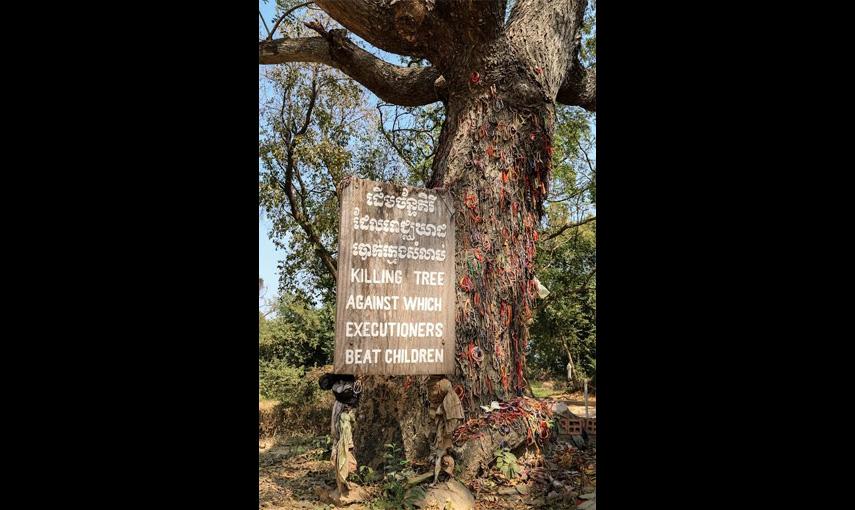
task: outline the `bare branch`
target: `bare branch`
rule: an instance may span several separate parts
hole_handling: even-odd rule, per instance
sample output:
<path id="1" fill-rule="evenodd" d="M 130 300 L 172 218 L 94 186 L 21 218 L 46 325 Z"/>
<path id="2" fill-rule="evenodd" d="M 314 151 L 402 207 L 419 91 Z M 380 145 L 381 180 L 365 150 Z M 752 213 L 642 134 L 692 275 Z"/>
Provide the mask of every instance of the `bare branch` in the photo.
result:
<path id="1" fill-rule="evenodd" d="M 318 90 L 317 73 L 313 73 L 312 82 L 310 95 L 310 99 L 303 125 L 296 134 L 296 136 L 304 135 L 307 131 L 311 121 L 311 117 L 317 100 Z M 302 211 L 302 217 L 308 218 L 309 214 L 307 209 L 305 200 L 307 195 L 306 187 L 304 182 L 298 165 L 294 165 L 294 169 L 300 188 L 299 198 Z"/>
<path id="2" fill-rule="evenodd" d="M 596 171 L 596 170 L 592 162 L 589 157 L 588 153 L 582 145 L 580 141 L 577 140 L 577 145 L 583 154 L 589 168 L 592 173 Z"/>
<path id="3" fill-rule="evenodd" d="M 298 200 L 293 182 L 293 177 L 296 166 L 293 161 L 293 153 L 289 150 L 288 158 L 289 158 L 286 168 L 285 180 L 279 184 L 284 188 L 290 209 L 289 213 L 307 236 L 331 277 L 335 280 L 337 276 L 337 264 L 328 250 L 323 244 L 321 240 L 301 206 L 302 202 L 298 203 Z"/>
<path id="4" fill-rule="evenodd" d="M 265 29 L 268 33 L 268 38 L 269 40 L 272 36 L 272 32 L 268 27 L 265 19 L 260 10 L 259 11 L 259 16 L 261 19 L 264 25 Z"/>
<path id="5" fill-rule="evenodd" d="M 311 118 L 316 102 L 318 94 L 318 89 L 317 74 L 313 74 L 309 104 L 306 113 L 303 125 L 294 135 L 304 135 L 307 131 L 310 124 Z"/>
<path id="6" fill-rule="evenodd" d="M 586 192 L 590 190 L 592 184 L 588 183 L 588 184 L 566 195 L 557 195 L 553 197 L 547 198 L 546 201 L 552 203 L 556 203 L 567 202 L 572 200 L 576 200 L 580 197 Z"/>
<path id="7" fill-rule="evenodd" d="M 292 8 L 287 11 L 278 19 L 274 25 L 272 30 L 269 31 L 269 35 L 267 39 L 270 40 L 272 39 L 272 35 L 275 34 L 276 30 L 282 21 L 289 15 L 295 11 L 300 8 L 305 7 L 314 3 L 313 1 L 309 1 L 298 5 Z"/>
<path id="8" fill-rule="evenodd" d="M 342 30 L 330 30 L 325 37 L 316 37 L 289 39 L 279 39 L 259 42 L 259 64 L 276 64 L 290 62 L 312 62 L 321 63 L 337 68 L 370 90 L 384 101 L 404 106 L 418 106 L 432 103 L 440 100 L 433 84 L 441 74 L 433 67 L 421 68 L 396 66 L 383 61 L 364 50 L 345 37 Z"/>
<path id="9" fill-rule="evenodd" d="M 382 108 L 383 105 L 378 104 L 377 107 L 380 119 L 378 125 L 381 134 L 388 143 L 398 155 L 405 164 L 409 167 L 411 171 L 415 171 L 415 166 L 411 160 L 407 156 L 399 145 L 395 141 L 390 133 L 385 129 Z M 395 121 L 397 123 L 397 117 Z M 394 121 L 393 123 L 393 129 L 394 127 Z"/>
<path id="10" fill-rule="evenodd" d="M 567 223 L 557 230 L 543 238 L 544 241 L 552 239 L 559 236 L 567 230 L 573 228 L 575 228 L 596 220 L 596 216 L 592 216 L 584 219 L 578 222 L 572 223 Z"/>

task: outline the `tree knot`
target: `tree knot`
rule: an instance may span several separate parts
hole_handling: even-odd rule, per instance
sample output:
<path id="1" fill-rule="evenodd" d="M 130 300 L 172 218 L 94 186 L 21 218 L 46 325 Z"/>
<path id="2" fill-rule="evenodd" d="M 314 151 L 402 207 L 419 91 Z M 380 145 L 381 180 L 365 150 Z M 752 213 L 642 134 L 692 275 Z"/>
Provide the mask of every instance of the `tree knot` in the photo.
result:
<path id="1" fill-rule="evenodd" d="M 421 26 L 428 13 L 434 6 L 432 1 L 418 0 L 392 0 L 389 4 L 393 11 L 396 28 L 398 32 L 407 42 L 412 43 L 416 42 L 418 35 L 418 30 Z"/>

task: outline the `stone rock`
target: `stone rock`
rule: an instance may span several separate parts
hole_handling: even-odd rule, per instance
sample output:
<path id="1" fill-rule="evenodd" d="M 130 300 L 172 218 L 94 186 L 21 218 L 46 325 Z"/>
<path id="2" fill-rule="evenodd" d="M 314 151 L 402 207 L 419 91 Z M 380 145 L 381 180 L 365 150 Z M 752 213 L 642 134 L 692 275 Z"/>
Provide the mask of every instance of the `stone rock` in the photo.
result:
<path id="1" fill-rule="evenodd" d="M 552 406 L 552 410 L 554 414 L 564 415 L 571 414 L 568 406 L 563 402 L 559 402 Z"/>
<path id="2" fill-rule="evenodd" d="M 589 493 L 581 494 L 579 497 L 579 498 L 587 500 L 594 499 L 596 495 L 596 493 L 595 492 L 591 492 Z"/>
<path id="3" fill-rule="evenodd" d="M 596 499 L 593 499 L 586 501 L 578 506 L 576 510 L 596 510 Z"/>
<path id="4" fill-rule="evenodd" d="M 451 510 L 473 510 L 475 501 L 474 497 L 465 485 L 453 479 L 446 482 L 440 483 L 433 487 L 424 487 L 425 493 L 424 497 L 414 502 L 414 506 L 418 508 L 429 508 L 433 507 Z"/>
<path id="5" fill-rule="evenodd" d="M 525 484 L 520 484 L 510 487 L 502 487 L 498 489 L 497 493 L 501 495 L 527 495 L 530 491 L 530 487 Z"/>

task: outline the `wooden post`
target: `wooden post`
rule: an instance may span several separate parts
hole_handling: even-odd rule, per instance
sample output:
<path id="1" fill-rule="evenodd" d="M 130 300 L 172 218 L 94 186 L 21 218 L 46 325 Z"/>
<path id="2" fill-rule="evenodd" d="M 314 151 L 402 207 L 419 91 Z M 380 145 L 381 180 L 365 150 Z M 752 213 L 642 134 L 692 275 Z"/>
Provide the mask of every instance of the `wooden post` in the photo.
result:
<path id="1" fill-rule="evenodd" d="M 586 377 L 584 380 L 584 390 L 585 412 L 585 416 L 587 420 L 589 418 L 588 401 L 588 387 L 587 389 L 588 380 Z"/>

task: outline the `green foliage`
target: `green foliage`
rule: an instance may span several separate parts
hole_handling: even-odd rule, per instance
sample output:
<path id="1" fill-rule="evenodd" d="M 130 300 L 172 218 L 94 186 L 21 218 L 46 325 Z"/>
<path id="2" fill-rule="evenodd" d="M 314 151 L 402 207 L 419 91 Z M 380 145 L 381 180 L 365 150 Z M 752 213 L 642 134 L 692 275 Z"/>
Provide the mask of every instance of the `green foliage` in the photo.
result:
<path id="1" fill-rule="evenodd" d="M 313 306 L 307 299 L 296 296 L 285 296 L 275 306 L 276 315 L 269 319 L 259 312 L 259 379 L 260 393 L 263 398 L 278 400 L 286 406 L 314 401 L 319 391 L 316 374 L 309 378 L 305 367 L 316 367 L 331 363 L 334 346 L 334 310 L 331 304 Z"/>
<path id="2" fill-rule="evenodd" d="M 332 302 L 315 306 L 302 296 L 286 295 L 277 302 L 276 315 L 269 320 L 259 315 L 259 358 L 266 360 L 281 360 L 291 366 L 298 367 L 322 366 L 331 363 L 334 347 L 334 321 L 335 311 Z"/>
<path id="3" fill-rule="evenodd" d="M 596 2 L 591 0 L 588 4 L 583 21 L 582 34 L 582 45 L 580 53 L 580 60 L 586 66 L 592 66 L 596 64 Z"/>
<path id="4" fill-rule="evenodd" d="M 533 380 L 531 384 L 533 395 L 537 398 L 548 398 L 563 392 L 556 389 L 551 389 L 543 386 L 543 384 L 541 381 Z"/>
<path id="5" fill-rule="evenodd" d="M 380 477 L 370 466 L 364 465 L 359 466 L 359 471 L 358 476 L 360 483 L 365 484 L 370 484 L 380 479 Z"/>
<path id="6" fill-rule="evenodd" d="M 315 381 L 307 380 L 303 367 L 293 367 L 280 360 L 265 360 L 259 359 L 259 392 L 261 397 L 268 399 L 277 400 L 287 407 L 302 403 L 313 401 L 316 397 L 319 389 Z"/>
<path id="7" fill-rule="evenodd" d="M 414 503 L 424 496 L 424 491 L 420 486 L 407 490 L 406 480 L 416 474 L 411 468 L 408 460 L 404 459 L 402 448 L 395 444 L 386 444 L 384 454 L 384 472 L 382 496 L 371 502 L 371 510 L 387 510 L 410 509 L 414 507 Z"/>
<path id="8" fill-rule="evenodd" d="M 370 506 L 371 510 L 398 510 L 405 509 L 409 510 L 416 508 L 415 503 L 425 497 L 425 491 L 422 487 L 417 486 L 407 490 L 404 484 L 397 482 L 384 484 L 384 489 L 383 496 L 372 501 Z"/>
<path id="9" fill-rule="evenodd" d="M 334 301 L 335 281 L 319 255 L 319 244 L 334 258 L 338 247 L 339 204 L 336 186 L 346 174 L 376 180 L 404 182 L 414 185 L 423 185 L 428 177 L 444 114 L 442 104 L 408 108 L 375 104 L 370 95 L 363 87 L 337 70 L 320 64 L 289 63 L 265 67 L 260 78 L 259 131 L 259 204 L 261 211 L 272 223 L 271 240 L 286 255 L 278 265 L 280 294 L 303 294 L 316 303 Z M 303 21 L 318 19 L 323 23 L 329 21 L 321 11 L 301 8 L 286 17 L 277 30 L 280 37 L 301 37 L 318 35 L 303 25 Z M 303 2 L 299 0 L 276 0 L 276 16 Z M 286 191 L 290 175 L 297 204 L 290 202 Z M 301 213 L 315 235 L 310 235 L 299 220 Z M 422 61 L 414 60 L 407 65 L 424 65 Z"/>
<path id="10" fill-rule="evenodd" d="M 595 375 L 596 341 L 596 284 L 594 271 L 596 262 L 595 222 L 591 222 L 566 235 L 566 239 L 554 240 L 552 249 L 538 254 L 538 258 L 542 265 L 538 273 L 539 280 L 551 291 L 548 302 L 542 302 L 530 328 L 531 342 L 531 351 L 528 359 L 531 366 L 544 369 L 561 378 L 566 377 L 567 351 L 571 353 L 575 367 L 574 376 L 578 382 L 585 376 L 591 377 Z"/>
<path id="11" fill-rule="evenodd" d="M 567 224 L 577 224 L 596 215 L 596 141 L 592 126 L 596 116 L 576 108 L 563 107 L 557 110 L 556 134 L 553 143 L 553 180 L 546 206 L 546 220 L 542 226 L 536 262 L 538 279 L 551 292 L 547 298 L 538 302 L 530 329 L 531 341 L 527 361 L 532 369 L 545 371 L 556 377 L 565 378 L 569 352 L 575 364 L 574 379 L 577 384 L 585 377 L 595 377 L 596 337 L 596 221 L 592 220 L 578 226 L 561 230 Z"/>
<path id="12" fill-rule="evenodd" d="M 366 102 L 365 93 L 356 83 L 343 78 L 337 71 L 318 65 L 305 68 L 295 64 L 285 64 L 267 69 L 269 96 L 261 105 L 259 205 L 272 224 L 271 240 L 288 255 L 279 265 L 280 275 L 279 289 L 282 294 L 301 292 L 316 298 L 328 298 L 334 287 L 334 279 L 318 256 L 318 247 L 305 228 L 306 223 L 314 231 L 320 244 L 332 254 L 337 250 L 338 199 L 335 186 L 346 174 L 355 174 L 365 178 L 389 178 L 393 172 L 383 172 L 387 166 L 386 152 L 376 147 L 380 140 L 372 123 L 364 118 L 368 113 L 362 105 Z M 294 186 L 295 202 L 290 202 L 285 190 L 289 182 Z M 317 96 L 310 112 L 308 102 L 312 93 Z M 303 226 L 298 218 L 305 218 Z"/>
<path id="13" fill-rule="evenodd" d="M 339 206 L 336 186 L 346 174 L 377 180 L 406 180 L 409 175 L 400 159 L 377 128 L 379 114 L 370 106 L 369 96 L 364 88 L 337 70 L 320 64 L 289 63 L 266 67 L 260 81 L 259 120 L 259 204 L 261 211 L 272 222 L 271 241 L 287 255 L 279 264 L 279 294 L 303 294 L 315 301 L 332 301 L 335 290 L 335 279 L 318 255 L 322 249 L 334 256 L 337 249 Z M 277 30 L 285 37 L 317 36 L 301 22 L 323 16 L 318 11 L 310 12 L 304 8 L 296 10 L 284 20 Z M 299 2 L 279 0 L 276 12 L 283 12 Z M 288 185 L 293 187 L 293 200 L 288 199 Z"/>
<path id="14" fill-rule="evenodd" d="M 513 480 L 520 472 L 520 468 L 517 462 L 517 458 L 509 449 L 499 449 L 494 452 L 494 454 L 496 461 L 496 466 L 507 480 Z"/>

